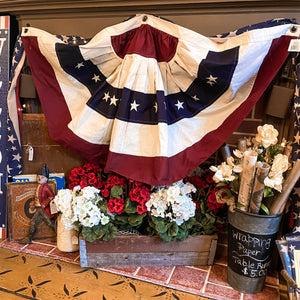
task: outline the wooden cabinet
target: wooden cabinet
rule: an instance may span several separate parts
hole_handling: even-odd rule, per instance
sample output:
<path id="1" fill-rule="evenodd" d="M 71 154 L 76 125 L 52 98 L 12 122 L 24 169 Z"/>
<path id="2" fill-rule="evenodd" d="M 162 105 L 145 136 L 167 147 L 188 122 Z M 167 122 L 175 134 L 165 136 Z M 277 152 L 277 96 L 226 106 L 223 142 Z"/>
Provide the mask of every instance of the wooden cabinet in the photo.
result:
<path id="1" fill-rule="evenodd" d="M 46 163 L 51 173 L 65 173 L 66 181 L 68 184 L 68 176 L 72 168 L 82 165 L 85 160 L 81 157 L 60 146 L 50 138 L 44 114 L 23 114 L 21 137 L 23 164 L 23 174 L 36 174 L 42 167 L 44 163 Z M 33 161 L 28 161 L 28 154 L 26 151 L 29 145 L 33 147 L 34 151 Z"/>

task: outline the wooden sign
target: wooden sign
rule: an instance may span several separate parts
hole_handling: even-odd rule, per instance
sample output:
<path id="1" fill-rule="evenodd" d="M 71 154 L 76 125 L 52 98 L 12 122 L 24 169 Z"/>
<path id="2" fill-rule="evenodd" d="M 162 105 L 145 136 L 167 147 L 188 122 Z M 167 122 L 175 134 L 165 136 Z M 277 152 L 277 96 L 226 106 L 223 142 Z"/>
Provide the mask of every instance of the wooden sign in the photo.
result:
<path id="1" fill-rule="evenodd" d="M 32 209 L 32 201 L 34 201 L 35 197 L 36 190 L 38 185 L 37 182 L 32 182 L 20 183 L 13 182 L 9 183 L 6 183 L 7 197 L 8 240 L 13 241 L 17 241 L 23 238 L 28 236 L 29 232 L 30 225 L 30 221 L 33 216 L 34 212 Z M 43 220 L 38 226 L 37 230 L 34 236 L 34 239 L 38 239 L 52 237 L 56 235 L 53 229 L 48 226 Z M 49 181 L 48 183 L 54 194 L 56 194 L 57 190 L 55 182 Z"/>

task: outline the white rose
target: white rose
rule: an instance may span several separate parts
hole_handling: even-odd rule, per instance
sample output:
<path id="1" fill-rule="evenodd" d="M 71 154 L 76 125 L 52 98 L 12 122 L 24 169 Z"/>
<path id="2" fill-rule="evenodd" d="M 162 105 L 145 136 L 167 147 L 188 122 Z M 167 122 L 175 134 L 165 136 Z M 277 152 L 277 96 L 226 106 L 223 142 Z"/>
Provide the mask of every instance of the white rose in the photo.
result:
<path id="1" fill-rule="evenodd" d="M 261 143 L 264 148 L 266 148 L 272 145 L 275 145 L 277 142 L 278 131 L 271 125 L 266 124 L 263 126 L 258 126 L 257 130 L 258 132 L 256 135 L 255 140 L 259 143 Z"/>
<path id="2" fill-rule="evenodd" d="M 240 164 L 238 165 L 234 165 L 233 170 L 235 173 L 241 173 L 243 169 L 242 170 L 242 165 Z"/>
<path id="3" fill-rule="evenodd" d="M 264 184 L 269 187 L 275 189 L 280 192 L 281 192 L 282 188 L 283 176 L 282 177 L 281 173 L 277 173 L 276 176 L 270 177 L 266 177 L 264 181 Z"/>
<path id="4" fill-rule="evenodd" d="M 279 155 L 276 155 L 273 161 L 272 167 L 271 168 L 271 172 L 276 174 L 277 173 L 283 173 L 288 170 L 289 165 L 288 156 L 281 154 L 277 154 Z"/>
<path id="5" fill-rule="evenodd" d="M 223 162 L 222 164 L 218 166 L 218 170 L 213 177 L 213 180 L 217 183 L 224 180 L 231 181 L 233 181 L 235 178 L 236 177 L 232 175 L 232 167 Z"/>
<path id="6" fill-rule="evenodd" d="M 217 172 L 218 170 L 219 169 L 215 166 L 210 166 L 210 168 L 209 169 L 214 172 Z"/>
<path id="7" fill-rule="evenodd" d="M 234 149 L 233 152 L 234 155 L 238 158 L 242 158 L 243 157 L 243 153 L 239 150 L 238 149 Z"/>

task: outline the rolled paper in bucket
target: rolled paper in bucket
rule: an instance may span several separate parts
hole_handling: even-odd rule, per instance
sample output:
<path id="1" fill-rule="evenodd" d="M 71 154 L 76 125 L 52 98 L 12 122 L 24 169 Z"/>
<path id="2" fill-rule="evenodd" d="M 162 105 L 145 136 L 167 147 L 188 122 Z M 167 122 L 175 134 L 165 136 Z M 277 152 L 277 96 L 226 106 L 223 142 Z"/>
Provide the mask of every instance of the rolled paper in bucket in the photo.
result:
<path id="1" fill-rule="evenodd" d="M 238 149 L 242 152 L 244 152 L 245 151 L 247 147 L 246 140 L 245 138 L 241 138 L 243 139 L 239 139 L 238 142 Z"/>
<path id="2" fill-rule="evenodd" d="M 265 184 L 264 186 L 264 180 L 267 176 L 270 169 L 270 165 L 266 163 L 260 163 L 257 168 L 256 173 L 253 190 L 250 202 L 250 210 L 249 208 L 250 213 L 258 214 L 260 209 L 261 204 L 263 197 Z"/>
<path id="3" fill-rule="evenodd" d="M 243 162 L 243 169 L 240 186 L 238 200 L 239 205 L 240 203 L 240 209 L 244 211 L 248 211 L 249 206 L 250 202 L 251 193 L 253 185 L 255 170 L 257 159 L 257 154 L 255 151 L 249 150 L 244 153 Z"/>
<path id="4" fill-rule="evenodd" d="M 300 176 L 300 160 L 298 159 L 294 164 L 294 165 L 283 184 L 282 190 L 278 197 L 275 200 L 269 210 L 271 215 L 276 214 L 282 213 L 290 194 L 294 186 L 298 180 Z"/>

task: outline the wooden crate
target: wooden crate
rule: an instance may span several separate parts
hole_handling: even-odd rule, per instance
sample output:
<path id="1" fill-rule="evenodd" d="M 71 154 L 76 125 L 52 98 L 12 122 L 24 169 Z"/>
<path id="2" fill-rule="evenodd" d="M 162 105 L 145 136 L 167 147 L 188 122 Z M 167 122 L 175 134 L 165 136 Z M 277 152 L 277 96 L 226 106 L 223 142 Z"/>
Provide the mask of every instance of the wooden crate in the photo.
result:
<path id="1" fill-rule="evenodd" d="M 104 267 L 146 266 L 191 265 L 211 265 L 213 264 L 217 243 L 217 235 L 205 235 L 193 237 L 189 237 L 183 241 L 179 241 L 165 242 L 158 237 L 154 237 L 138 235 L 119 235 L 114 240 L 107 242 L 99 239 L 94 242 L 88 242 L 80 238 L 80 261 L 82 267 L 91 267 L 95 268 Z"/>

